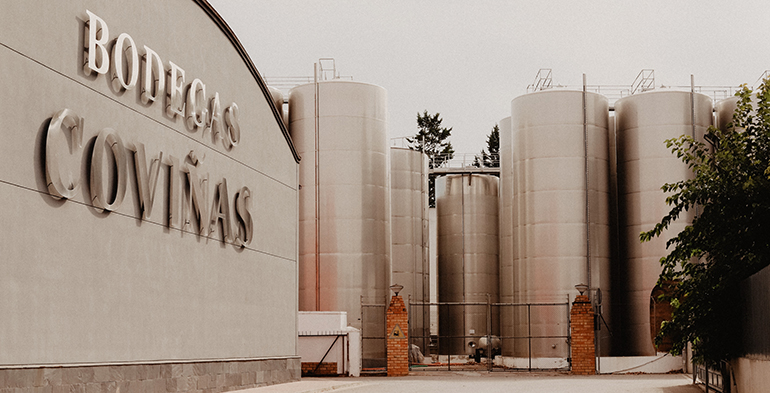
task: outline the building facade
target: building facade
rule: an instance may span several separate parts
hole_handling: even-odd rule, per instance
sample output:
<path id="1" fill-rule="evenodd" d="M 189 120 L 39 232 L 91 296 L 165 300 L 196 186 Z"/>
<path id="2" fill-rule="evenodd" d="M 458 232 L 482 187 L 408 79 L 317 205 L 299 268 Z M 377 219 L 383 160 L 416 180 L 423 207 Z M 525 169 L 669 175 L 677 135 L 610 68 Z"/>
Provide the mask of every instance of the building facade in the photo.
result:
<path id="1" fill-rule="evenodd" d="M 31 389 L 48 386 L 96 386 L 112 391 L 134 388 L 149 391 L 173 386 L 176 391 L 208 389 L 222 391 L 300 379 L 296 345 L 297 291 L 297 182 L 299 158 L 264 82 L 235 36 L 209 4 L 203 1 L 177 0 L 118 3 L 83 0 L 62 2 L 12 2 L 4 5 L 0 20 L 0 88 L 0 118 L 4 142 L 0 146 L 0 255 L 0 386 Z"/>

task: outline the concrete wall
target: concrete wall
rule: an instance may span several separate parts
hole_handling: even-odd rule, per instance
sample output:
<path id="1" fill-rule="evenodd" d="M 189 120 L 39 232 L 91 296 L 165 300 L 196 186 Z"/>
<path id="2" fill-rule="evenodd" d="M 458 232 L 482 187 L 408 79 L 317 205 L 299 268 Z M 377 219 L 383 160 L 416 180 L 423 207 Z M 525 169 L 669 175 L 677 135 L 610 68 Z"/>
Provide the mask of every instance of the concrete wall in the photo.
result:
<path id="1" fill-rule="evenodd" d="M 737 387 L 737 391 L 744 393 L 757 393 L 766 392 L 770 383 L 770 358 L 764 357 L 755 357 L 743 357 L 736 359 L 731 362 L 732 372 L 732 386 Z"/>
<path id="2" fill-rule="evenodd" d="M 261 85 L 231 41 L 198 2 L 183 0 L 118 3 L 84 0 L 61 2 L 12 2 L 4 5 L 0 18 L 0 87 L 4 93 L 0 97 L 0 219 L 4 224 L 0 230 L 0 368 L 86 364 L 153 364 L 224 359 L 290 359 L 283 366 L 296 368 L 297 264 L 297 162 Z M 189 126 L 182 116 L 168 115 L 165 93 L 153 103 L 141 102 L 144 46 L 159 54 L 167 80 L 172 62 L 184 70 L 183 97 L 196 77 L 207 87 L 198 99 L 198 108 L 210 109 L 215 93 L 219 93 L 222 135 L 236 137 L 226 128 L 225 108 L 236 102 L 239 111 L 228 116 L 241 127 L 238 146 L 230 147 L 203 127 Z M 139 53 L 140 76 L 136 88 L 125 91 L 109 76 L 84 73 L 85 22 L 89 20 L 88 10 L 103 20 L 109 29 L 108 50 L 122 32 L 131 36 Z M 133 150 L 141 143 L 145 146 L 147 166 L 163 152 L 151 215 L 143 218 Z M 52 117 L 65 108 L 82 121 L 82 148 L 77 148 L 67 127 L 50 127 Z M 68 199 L 53 198 L 47 175 L 58 167 L 65 188 L 79 179 L 79 186 Z M 109 146 L 95 143 L 101 130 L 121 139 L 123 146 L 108 140 L 118 154 L 124 154 L 126 173 L 121 175 Z M 199 224 L 190 201 L 189 171 L 202 180 L 195 198 L 204 212 Z M 126 178 L 124 199 L 109 211 L 98 207 L 114 200 L 119 178 Z M 103 172 L 103 192 L 88 181 Z M 106 163 L 99 167 L 92 153 L 101 149 Z M 253 235 L 247 237 L 248 216 L 253 221 Z M 226 240 L 224 227 L 232 228 Z M 236 239 L 248 242 L 242 248 Z"/>
<path id="3" fill-rule="evenodd" d="M 734 384 L 741 393 L 765 392 L 770 384 L 770 333 L 770 307 L 770 267 L 767 267 L 749 278 L 741 285 L 742 311 L 743 318 L 742 325 L 742 347 L 743 357 L 733 360 L 731 364 L 733 370 Z"/>

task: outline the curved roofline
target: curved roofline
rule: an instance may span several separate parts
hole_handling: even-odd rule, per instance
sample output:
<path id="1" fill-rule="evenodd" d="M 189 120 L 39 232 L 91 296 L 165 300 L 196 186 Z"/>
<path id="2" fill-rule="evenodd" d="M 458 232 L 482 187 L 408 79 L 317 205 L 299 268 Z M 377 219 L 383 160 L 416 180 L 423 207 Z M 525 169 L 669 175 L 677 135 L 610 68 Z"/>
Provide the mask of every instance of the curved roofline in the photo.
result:
<path id="1" fill-rule="evenodd" d="M 267 101 L 273 112 L 275 119 L 278 124 L 293 155 L 296 162 L 299 163 L 301 159 L 294 145 L 288 130 L 282 119 L 282 113 L 279 112 L 273 101 L 268 88 L 249 56 L 247 52 L 233 31 L 225 21 L 207 0 L 192 0 L 200 6 L 231 42 L 260 87 Z"/>

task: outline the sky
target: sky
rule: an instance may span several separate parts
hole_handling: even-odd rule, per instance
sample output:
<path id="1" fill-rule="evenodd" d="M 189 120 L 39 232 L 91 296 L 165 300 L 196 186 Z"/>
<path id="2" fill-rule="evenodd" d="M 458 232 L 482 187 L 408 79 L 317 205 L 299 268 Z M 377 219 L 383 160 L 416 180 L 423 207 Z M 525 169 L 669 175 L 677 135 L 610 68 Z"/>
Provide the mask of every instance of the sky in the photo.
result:
<path id="1" fill-rule="evenodd" d="M 689 86 L 691 73 L 697 86 L 722 86 L 753 85 L 770 66 L 770 3 L 766 0 L 738 1 L 550 0 L 526 1 L 481 0 L 467 1 L 441 0 L 314 0 L 209 0 L 237 35 L 263 77 L 313 77 L 313 65 L 321 58 L 334 57 L 339 74 L 386 88 L 388 97 L 388 132 L 390 137 L 411 136 L 417 132 L 416 115 L 425 111 L 442 114 L 443 126 L 453 128 L 450 139 L 457 153 L 477 153 L 486 146 L 486 138 L 494 125 L 510 114 L 511 99 L 526 93 L 540 68 L 552 68 L 553 83 L 580 88 L 585 73 L 588 85 L 630 85 L 642 69 L 654 69 L 655 85 Z"/>

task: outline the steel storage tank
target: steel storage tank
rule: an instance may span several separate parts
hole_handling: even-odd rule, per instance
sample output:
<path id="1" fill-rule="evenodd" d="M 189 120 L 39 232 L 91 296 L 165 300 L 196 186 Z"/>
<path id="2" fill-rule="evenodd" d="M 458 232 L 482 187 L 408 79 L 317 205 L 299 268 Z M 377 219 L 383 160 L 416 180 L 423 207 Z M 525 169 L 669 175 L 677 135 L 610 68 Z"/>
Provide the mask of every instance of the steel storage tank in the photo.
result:
<path id="1" fill-rule="evenodd" d="M 736 111 L 739 100 L 739 97 L 731 97 L 717 102 L 714 104 L 715 119 L 714 125 L 721 130 L 727 130 L 727 125 L 733 121 L 733 115 Z M 756 98 L 752 96 L 752 106 L 755 110 L 757 105 Z"/>
<path id="2" fill-rule="evenodd" d="M 289 92 L 289 125 L 291 135 L 301 159 L 299 175 L 299 311 L 345 311 L 352 326 L 364 329 L 364 336 L 385 336 L 384 308 L 366 308 L 363 324 L 361 303 L 385 305 L 389 299 L 390 271 L 390 218 L 388 168 L 389 148 L 386 129 L 386 91 L 382 87 L 356 82 L 335 80 L 297 86 Z M 384 340 L 364 341 L 364 358 L 385 360 Z"/>
<path id="3" fill-rule="evenodd" d="M 499 292 L 499 303 L 513 303 L 514 297 L 513 250 L 513 169 L 511 135 L 511 118 L 507 117 L 499 121 L 500 182 L 499 193 L 499 235 L 500 239 L 499 250 L 500 283 Z M 513 355 L 513 340 L 506 338 L 513 337 L 514 333 L 513 308 L 509 306 L 499 307 L 502 342 L 502 355 L 509 356 Z"/>
<path id="4" fill-rule="evenodd" d="M 286 118 L 284 108 L 284 97 L 282 91 L 279 89 L 268 85 L 269 93 L 270 91 L 271 98 L 278 111 L 281 115 L 285 124 Z"/>
<path id="5" fill-rule="evenodd" d="M 604 319 L 609 323 L 610 283 L 609 194 L 608 99 L 600 94 L 578 91 L 548 90 L 516 97 L 511 104 L 512 155 L 514 184 L 513 195 L 513 244 L 514 303 L 567 303 L 577 294 L 575 284 L 590 284 L 592 301 L 597 302 L 596 290 L 601 289 Z M 569 348 L 566 340 L 555 336 L 567 336 L 569 332 L 569 311 L 566 305 L 517 307 L 514 314 L 514 356 L 544 358 L 569 358 Z M 599 345 L 603 354 L 609 353 L 611 342 L 603 336 Z M 526 339 L 530 336 L 551 337 Z"/>
<path id="6" fill-rule="evenodd" d="M 621 268 L 621 276 L 617 278 L 619 287 L 626 288 L 619 310 L 623 310 L 623 326 L 617 330 L 624 345 L 622 355 L 654 355 L 656 351 L 652 339 L 650 317 L 651 293 L 656 285 L 661 268 L 659 260 L 667 254 L 666 241 L 681 231 L 693 219 L 694 209 L 683 213 L 662 236 L 649 242 L 640 243 L 639 232 L 651 230 L 670 210 L 661 187 L 665 184 L 692 177 L 691 169 L 666 147 L 665 140 L 683 135 L 693 135 L 699 140 L 712 122 L 712 100 L 704 94 L 678 91 L 652 91 L 625 97 L 615 102 L 617 154 L 619 227 L 619 241 Z"/>
<path id="7" fill-rule="evenodd" d="M 411 343 L 419 346 L 424 354 L 428 354 L 430 330 L 430 307 L 425 305 L 410 307 L 408 303 L 428 303 L 430 298 L 428 242 L 429 244 L 428 189 L 428 163 L 427 156 L 419 151 L 397 147 L 390 147 L 390 175 L 392 250 L 392 283 L 405 286 L 400 293 L 409 308 L 409 326 Z"/>
<path id="8" fill-rule="evenodd" d="M 490 175 L 479 175 L 464 174 L 438 177 L 435 185 L 438 235 L 438 280 L 439 302 L 483 303 L 483 305 L 469 305 L 439 306 L 439 353 L 453 355 L 474 354 L 480 338 L 488 333 L 487 302 L 497 302 L 499 279 L 498 248 L 498 178 Z M 490 332 L 494 335 L 499 334 L 498 321 L 493 309 Z"/>

